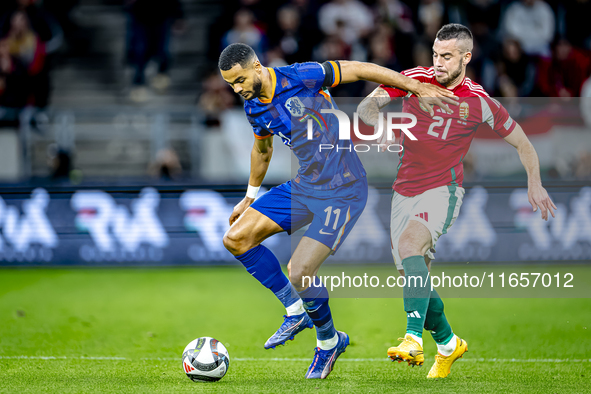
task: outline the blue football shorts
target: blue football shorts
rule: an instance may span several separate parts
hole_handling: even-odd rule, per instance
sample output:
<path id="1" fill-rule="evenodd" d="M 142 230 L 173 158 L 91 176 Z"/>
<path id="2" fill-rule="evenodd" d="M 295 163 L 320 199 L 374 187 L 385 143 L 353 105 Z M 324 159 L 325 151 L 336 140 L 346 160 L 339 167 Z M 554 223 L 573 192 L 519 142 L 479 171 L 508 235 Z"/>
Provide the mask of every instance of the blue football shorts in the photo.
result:
<path id="1" fill-rule="evenodd" d="M 368 185 L 366 177 L 330 190 L 316 190 L 300 187 L 289 181 L 273 188 L 256 200 L 251 207 L 269 218 L 290 234 L 309 224 L 304 236 L 314 239 L 329 247 L 334 254 L 346 238 L 365 208 L 368 195 Z"/>

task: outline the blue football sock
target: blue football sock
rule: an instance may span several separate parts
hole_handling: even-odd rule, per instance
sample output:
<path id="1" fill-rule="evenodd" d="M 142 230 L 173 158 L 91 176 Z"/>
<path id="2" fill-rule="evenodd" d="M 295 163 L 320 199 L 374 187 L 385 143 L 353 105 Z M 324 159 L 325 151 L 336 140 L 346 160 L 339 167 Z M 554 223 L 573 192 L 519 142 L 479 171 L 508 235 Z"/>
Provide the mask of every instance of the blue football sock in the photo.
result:
<path id="1" fill-rule="evenodd" d="M 286 308 L 300 299 L 297 293 L 281 269 L 281 267 L 276 257 L 269 249 L 262 245 L 258 245 L 245 253 L 236 257 L 245 267 L 248 272 L 262 284 L 273 292 Z"/>
<path id="2" fill-rule="evenodd" d="M 329 305 L 329 297 L 327 289 L 319 278 L 314 277 L 310 287 L 300 292 L 298 292 L 303 302 L 306 311 L 316 327 L 318 340 L 327 340 L 333 338 L 336 334 Z"/>

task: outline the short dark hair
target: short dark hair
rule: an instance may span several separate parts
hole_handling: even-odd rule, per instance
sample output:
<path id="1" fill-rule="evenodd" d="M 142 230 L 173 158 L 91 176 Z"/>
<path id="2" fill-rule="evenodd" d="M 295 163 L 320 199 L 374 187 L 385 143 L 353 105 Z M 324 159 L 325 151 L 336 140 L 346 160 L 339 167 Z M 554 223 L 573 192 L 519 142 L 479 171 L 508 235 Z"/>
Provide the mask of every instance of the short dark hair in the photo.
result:
<path id="1" fill-rule="evenodd" d="M 253 49 L 249 46 L 245 44 L 241 43 L 233 43 L 235 44 L 228 45 L 222 52 L 219 57 L 218 66 L 220 70 L 225 71 L 229 70 L 235 66 L 236 64 L 240 64 L 242 68 L 247 68 L 250 62 L 256 55 Z"/>
<path id="2" fill-rule="evenodd" d="M 472 40 L 473 36 L 470 30 L 465 26 L 461 24 L 453 23 L 444 25 L 437 33 L 435 37 L 441 41 L 445 41 L 453 39 L 463 40 L 466 39 Z"/>

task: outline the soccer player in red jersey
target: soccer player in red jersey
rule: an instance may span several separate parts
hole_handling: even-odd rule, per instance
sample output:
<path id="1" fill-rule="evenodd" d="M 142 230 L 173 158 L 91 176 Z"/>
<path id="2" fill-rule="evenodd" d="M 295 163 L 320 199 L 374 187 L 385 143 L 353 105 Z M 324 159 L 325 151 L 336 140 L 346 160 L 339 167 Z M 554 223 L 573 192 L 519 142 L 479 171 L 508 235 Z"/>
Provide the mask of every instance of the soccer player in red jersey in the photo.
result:
<path id="1" fill-rule="evenodd" d="M 438 237 L 446 233 L 457 217 L 462 203 L 463 160 L 479 125 L 487 123 L 497 135 L 516 148 L 528 175 L 528 196 L 534 211 L 540 209 L 542 218 L 547 221 L 549 211 L 553 217 L 556 207 L 541 184 L 538 155 L 523 130 L 509 115 L 504 107 L 486 93 L 482 87 L 466 77 L 466 66 L 472 58 L 473 39 L 469 28 L 459 24 L 448 24 L 439 29 L 433 47 L 433 68 L 417 67 L 401 73 L 419 81 L 447 88 L 460 98 L 460 104 L 452 109 L 446 106 L 433 108 L 433 116 L 412 94 L 392 87 L 381 85 L 362 102 L 358 109 L 359 116 L 366 124 L 378 127 L 379 111 L 394 98 L 405 97 L 402 111 L 416 115 L 417 124 L 410 129 L 416 140 L 411 139 L 401 132 L 400 143 L 404 148 L 400 153 L 400 162 L 395 182 L 391 208 L 391 234 L 392 254 L 400 274 L 421 279 L 408 280 L 403 292 L 405 310 L 407 314 L 407 332 L 399 345 L 387 351 L 392 360 L 406 361 L 411 365 L 422 365 L 424 361 L 422 342 L 423 327 L 430 331 L 437 344 L 438 353 L 427 378 L 445 378 L 450 372 L 451 365 L 467 351 L 467 343 L 453 333 L 444 313 L 444 305 L 436 291 L 430 289 L 429 269 Z M 385 133 L 380 142 L 384 146 L 391 144 Z"/>

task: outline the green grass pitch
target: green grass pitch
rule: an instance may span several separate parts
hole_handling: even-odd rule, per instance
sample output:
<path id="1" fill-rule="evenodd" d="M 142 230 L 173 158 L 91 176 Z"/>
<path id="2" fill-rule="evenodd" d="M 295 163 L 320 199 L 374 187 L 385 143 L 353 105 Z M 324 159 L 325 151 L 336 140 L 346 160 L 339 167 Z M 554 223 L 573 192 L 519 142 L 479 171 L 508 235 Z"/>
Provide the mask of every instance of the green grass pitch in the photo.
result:
<path id="1" fill-rule="evenodd" d="M 350 334 L 352 344 L 336 363 L 334 372 L 325 380 L 306 381 L 304 376 L 313 354 L 315 336 L 313 330 L 306 330 L 285 347 L 266 351 L 262 345 L 280 324 L 284 310 L 275 298 L 240 267 L 221 268 L 101 269 L 0 269 L 0 392 L 22 393 L 29 392 L 70 393 L 108 392 L 126 393 L 237 392 L 306 392 L 495 393 L 535 392 L 546 393 L 591 393 L 591 301 L 587 299 L 446 299 L 446 313 L 456 333 L 469 342 L 469 352 L 455 364 L 449 378 L 435 381 L 425 379 L 437 349 L 429 334 L 425 333 L 426 366 L 418 369 L 387 361 L 385 352 L 404 332 L 406 321 L 400 298 L 378 299 L 350 298 L 332 299 L 331 305 L 337 328 Z M 220 382 L 195 384 L 186 377 L 181 366 L 180 355 L 185 345 L 198 336 L 214 336 L 227 346 L 231 359 L 229 372 Z"/>

